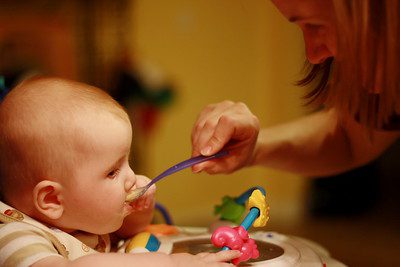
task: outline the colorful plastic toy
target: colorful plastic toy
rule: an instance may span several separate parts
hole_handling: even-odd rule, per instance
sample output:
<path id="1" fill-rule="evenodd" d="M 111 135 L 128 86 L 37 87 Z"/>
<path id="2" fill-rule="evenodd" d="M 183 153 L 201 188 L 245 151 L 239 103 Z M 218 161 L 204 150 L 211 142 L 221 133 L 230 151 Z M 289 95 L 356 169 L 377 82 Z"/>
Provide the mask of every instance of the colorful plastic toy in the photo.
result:
<path id="1" fill-rule="evenodd" d="M 211 242 L 217 247 L 222 247 L 223 250 L 233 249 L 241 251 L 241 256 L 233 260 L 232 263 L 236 265 L 251 258 L 254 259 L 259 257 L 259 253 L 255 241 L 249 237 L 247 230 L 252 226 L 259 227 L 265 226 L 269 218 L 268 216 L 269 208 L 265 200 L 265 191 L 261 188 L 257 187 L 255 188 L 251 188 L 234 201 L 244 202 L 244 198 L 248 197 L 247 205 L 248 213 L 239 226 L 231 228 L 227 226 L 223 226 L 216 229 L 212 235 Z M 220 207 L 220 211 L 232 204 L 232 201 L 229 202 L 225 200 Z M 247 196 L 251 193 L 250 197 Z M 227 208 L 223 211 L 226 212 Z M 224 215 L 223 217 L 228 217 Z"/>
<path id="2" fill-rule="evenodd" d="M 129 240 L 126 246 L 125 251 L 127 253 L 134 253 L 149 252 L 153 252 L 158 250 L 160 246 L 160 241 L 152 234 L 148 232 L 142 232 L 137 234 Z"/>
<path id="3" fill-rule="evenodd" d="M 220 205 L 215 206 L 214 214 L 220 214 L 220 219 L 223 220 L 229 221 L 234 223 L 239 224 L 243 214 L 245 211 L 245 206 L 241 204 L 237 203 L 235 199 L 229 196 L 224 196 L 222 200 L 222 204 Z"/>
<path id="4" fill-rule="evenodd" d="M 216 205 L 214 209 L 214 214 L 220 215 L 220 220 L 224 221 L 228 221 L 232 222 L 236 224 L 240 224 L 242 217 L 246 210 L 246 203 L 253 191 L 257 189 L 261 191 L 264 196 L 266 194 L 265 190 L 261 187 L 252 187 L 243 193 L 239 196 L 234 198 L 230 196 L 224 196 L 220 205 Z"/>

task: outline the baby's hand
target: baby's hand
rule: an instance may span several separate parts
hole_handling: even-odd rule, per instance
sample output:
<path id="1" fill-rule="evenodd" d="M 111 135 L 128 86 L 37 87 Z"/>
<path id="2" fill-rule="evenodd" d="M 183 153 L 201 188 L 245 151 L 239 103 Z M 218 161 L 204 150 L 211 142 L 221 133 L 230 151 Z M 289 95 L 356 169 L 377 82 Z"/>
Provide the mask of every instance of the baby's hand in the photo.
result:
<path id="1" fill-rule="evenodd" d="M 155 196 L 156 186 L 152 185 L 143 196 L 140 197 L 131 203 L 131 205 L 134 209 L 134 211 L 142 211 L 147 209 L 153 206 L 155 200 Z M 136 188 L 138 188 L 147 185 L 151 180 L 145 176 L 141 175 L 136 175 Z"/>
<path id="2" fill-rule="evenodd" d="M 187 253 L 179 253 L 170 255 L 173 265 L 173 266 L 177 266 L 206 267 L 216 267 L 231 266 L 235 266 L 227 262 L 235 258 L 240 257 L 240 252 L 236 250 L 228 250 L 226 251 L 221 251 L 217 253 L 207 253 L 209 252 L 200 253 L 196 255 L 192 255 Z"/>

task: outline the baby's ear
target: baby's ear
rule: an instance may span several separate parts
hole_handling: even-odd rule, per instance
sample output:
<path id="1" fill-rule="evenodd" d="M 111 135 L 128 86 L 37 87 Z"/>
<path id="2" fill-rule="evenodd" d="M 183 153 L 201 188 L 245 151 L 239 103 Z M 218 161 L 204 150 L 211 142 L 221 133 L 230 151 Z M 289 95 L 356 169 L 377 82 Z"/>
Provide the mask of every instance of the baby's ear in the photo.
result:
<path id="1" fill-rule="evenodd" d="M 33 190 L 34 204 L 37 210 L 49 218 L 55 220 L 60 218 L 63 213 L 64 208 L 60 201 L 61 190 L 62 186 L 57 182 L 45 180 L 38 183 Z"/>

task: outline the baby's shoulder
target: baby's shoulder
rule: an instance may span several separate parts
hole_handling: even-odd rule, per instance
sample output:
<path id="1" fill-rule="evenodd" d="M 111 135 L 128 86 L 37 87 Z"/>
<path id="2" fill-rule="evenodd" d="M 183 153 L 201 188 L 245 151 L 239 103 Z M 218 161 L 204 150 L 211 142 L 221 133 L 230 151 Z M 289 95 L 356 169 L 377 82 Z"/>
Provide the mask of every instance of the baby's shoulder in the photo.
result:
<path id="1" fill-rule="evenodd" d="M 7 236 L 12 235 L 16 238 L 24 236 L 41 236 L 46 238 L 46 232 L 42 230 L 35 226 L 24 222 L 16 221 L 14 222 L 4 223 L 0 223 L 0 238 Z"/>
<path id="2" fill-rule="evenodd" d="M 22 266 L 29 266 L 40 260 L 50 256 L 61 256 L 58 251 L 53 245 L 45 231 L 27 223 L 16 221 L 14 222 L 0 223 L 0 266 L 15 266 L 11 263 L 20 262 Z"/>

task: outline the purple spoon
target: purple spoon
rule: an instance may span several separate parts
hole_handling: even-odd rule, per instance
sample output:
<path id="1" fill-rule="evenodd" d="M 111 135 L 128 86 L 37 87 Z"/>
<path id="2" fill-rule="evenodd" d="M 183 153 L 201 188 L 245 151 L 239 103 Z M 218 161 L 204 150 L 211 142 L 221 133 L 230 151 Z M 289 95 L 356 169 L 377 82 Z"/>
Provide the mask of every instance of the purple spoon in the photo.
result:
<path id="1" fill-rule="evenodd" d="M 127 202 L 131 202 L 143 195 L 152 185 L 160 180 L 165 177 L 182 170 L 202 162 L 218 158 L 228 155 L 228 151 L 226 151 L 222 150 L 213 155 L 209 156 L 202 156 L 202 155 L 188 159 L 177 164 L 171 167 L 153 179 L 146 185 L 142 187 L 137 188 L 131 191 L 127 196 L 126 200 Z"/>

